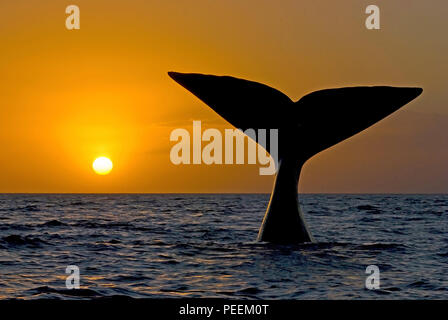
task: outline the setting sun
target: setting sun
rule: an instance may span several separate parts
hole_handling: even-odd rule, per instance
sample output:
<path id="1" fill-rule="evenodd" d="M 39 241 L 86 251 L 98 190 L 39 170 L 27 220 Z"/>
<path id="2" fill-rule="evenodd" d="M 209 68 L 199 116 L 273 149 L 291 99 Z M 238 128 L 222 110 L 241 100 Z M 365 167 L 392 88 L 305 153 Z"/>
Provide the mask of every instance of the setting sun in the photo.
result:
<path id="1" fill-rule="evenodd" d="M 101 175 L 105 175 L 109 174 L 113 167 L 112 161 L 109 158 L 105 157 L 100 157 L 96 159 L 95 159 L 92 166 L 94 171 L 98 174 Z"/>

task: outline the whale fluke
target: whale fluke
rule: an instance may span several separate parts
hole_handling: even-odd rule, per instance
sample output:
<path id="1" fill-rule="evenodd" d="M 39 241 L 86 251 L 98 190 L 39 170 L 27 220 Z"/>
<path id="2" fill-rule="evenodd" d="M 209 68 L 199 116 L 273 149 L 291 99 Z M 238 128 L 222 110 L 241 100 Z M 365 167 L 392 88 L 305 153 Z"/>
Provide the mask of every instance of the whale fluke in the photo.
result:
<path id="1" fill-rule="evenodd" d="M 422 94 L 422 88 L 406 87 L 372 86 L 338 88 L 316 91 L 306 95 L 296 102 L 281 92 L 264 84 L 232 77 L 186 73 L 168 72 L 170 77 L 196 96 L 234 126 L 244 130 L 248 128 L 259 129 L 279 129 L 279 166 L 269 204 L 257 240 L 281 243 L 300 243 L 314 241 L 307 227 L 298 202 L 298 186 L 301 168 L 308 159 L 320 152 L 360 132 L 386 117 Z"/>

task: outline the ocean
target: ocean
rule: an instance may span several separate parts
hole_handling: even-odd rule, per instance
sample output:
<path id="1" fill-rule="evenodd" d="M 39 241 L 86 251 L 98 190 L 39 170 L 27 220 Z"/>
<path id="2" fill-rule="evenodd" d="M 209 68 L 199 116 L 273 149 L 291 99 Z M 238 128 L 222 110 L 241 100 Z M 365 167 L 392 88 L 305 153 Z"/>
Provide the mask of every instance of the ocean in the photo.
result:
<path id="1" fill-rule="evenodd" d="M 46 194 L 40 195 L 0 194 L 0 299 L 89 299 L 102 297 L 121 296 L 136 298 L 179 298 L 282 299 L 448 299 L 448 195 L 382 195 L 302 194 L 300 198 L 305 217 L 317 243 L 297 245 L 274 245 L 255 241 L 269 198 L 266 194 Z M 365 288 L 366 268 L 369 264 L 379 267 L 380 289 L 370 290 Z M 66 267 L 73 264 L 79 268 L 81 290 L 66 289 Z"/>

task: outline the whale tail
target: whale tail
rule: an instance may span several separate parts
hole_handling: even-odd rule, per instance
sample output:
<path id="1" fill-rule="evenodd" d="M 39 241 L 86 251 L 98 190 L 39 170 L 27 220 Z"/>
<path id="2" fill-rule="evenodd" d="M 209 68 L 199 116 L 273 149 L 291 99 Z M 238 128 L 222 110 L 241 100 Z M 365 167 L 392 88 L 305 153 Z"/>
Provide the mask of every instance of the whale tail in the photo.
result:
<path id="1" fill-rule="evenodd" d="M 234 126 L 243 130 L 250 129 L 279 129 L 279 166 L 270 201 L 259 234 L 258 240 L 274 242 L 305 242 L 312 241 L 312 237 L 307 227 L 298 203 L 298 184 L 301 168 L 305 162 L 314 155 L 364 130 L 394 112 L 420 95 L 422 88 L 377 86 L 351 87 L 320 90 L 306 95 L 296 102 L 281 92 L 264 84 L 232 77 L 186 73 L 168 72 L 170 77 L 196 96 Z M 269 151 L 269 145 L 262 146 Z"/>

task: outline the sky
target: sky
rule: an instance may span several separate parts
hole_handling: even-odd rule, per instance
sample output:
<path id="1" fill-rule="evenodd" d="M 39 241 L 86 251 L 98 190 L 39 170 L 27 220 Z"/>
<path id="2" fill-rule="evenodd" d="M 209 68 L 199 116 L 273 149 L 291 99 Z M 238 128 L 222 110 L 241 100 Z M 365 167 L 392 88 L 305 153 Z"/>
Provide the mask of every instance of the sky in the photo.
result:
<path id="1" fill-rule="evenodd" d="M 271 192 L 274 176 L 259 176 L 259 165 L 173 165 L 170 160 L 170 149 L 175 143 L 168 139 L 174 128 L 192 129 L 192 120 L 201 120 L 203 128 L 232 128 L 222 118 L 167 76 L 168 71 L 191 72 L 233 76 L 268 84 L 287 94 L 294 102 L 306 94 L 319 89 L 361 85 L 417 86 L 424 88 L 423 95 L 391 116 L 359 134 L 311 158 L 302 169 L 299 191 L 306 193 L 446 193 L 448 189 L 448 110 L 447 106 L 448 40 L 448 3 L 444 1 L 321 0 L 309 1 L 225 0 L 128 1 L 74 0 L 69 2 L 57 0 L 5 0 L 0 3 L 0 192 L 73 193 L 107 192 L 134 193 L 216 192 L 247 193 Z M 381 9 L 381 30 L 365 29 L 365 8 L 372 3 Z M 92 169 L 93 159 L 105 155 L 113 161 L 115 167 L 109 175 L 99 176 Z M 80 8 L 80 30 L 67 30 L 65 8 L 73 3 Z"/>

